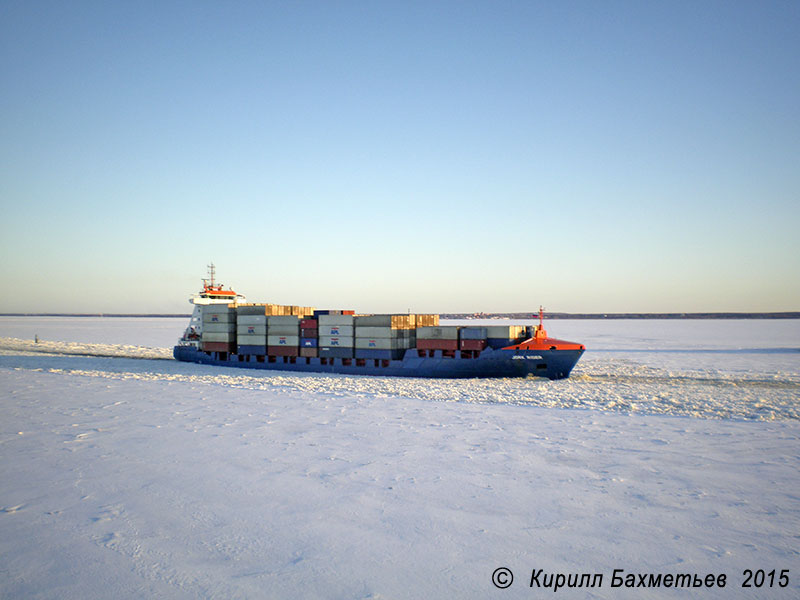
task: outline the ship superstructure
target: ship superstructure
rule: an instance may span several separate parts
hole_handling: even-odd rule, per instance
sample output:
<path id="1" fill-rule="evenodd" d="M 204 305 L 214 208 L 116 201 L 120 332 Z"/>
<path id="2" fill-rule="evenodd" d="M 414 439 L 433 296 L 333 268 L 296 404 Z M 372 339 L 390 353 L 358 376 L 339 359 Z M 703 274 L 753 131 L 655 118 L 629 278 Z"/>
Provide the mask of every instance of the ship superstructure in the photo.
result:
<path id="1" fill-rule="evenodd" d="M 215 278 L 216 270 L 213 262 L 208 265 L 208 278 L 202 279 L 203 290 L 190 296 L 189 301 L 194 307 L 189 324 L 180 340 L 179 345 L 188 346 L 199 348 L 203 330 L 203 308 L 216 305 L 227 306 L 231 304 L 241 303 L 246 301 L 245 297 L 237 293 L 231 289 L 225 290 L 223 285 L 216 282 Z"/>

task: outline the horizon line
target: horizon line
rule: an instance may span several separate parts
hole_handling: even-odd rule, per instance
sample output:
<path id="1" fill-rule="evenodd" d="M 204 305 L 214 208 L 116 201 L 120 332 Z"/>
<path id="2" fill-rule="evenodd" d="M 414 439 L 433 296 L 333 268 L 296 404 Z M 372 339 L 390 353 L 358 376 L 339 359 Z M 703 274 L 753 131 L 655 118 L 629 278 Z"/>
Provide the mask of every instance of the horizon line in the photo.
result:
<path id="1" fill-rule="evenodd" d="M 737 312 L 727 311 L 718 312 L 619 312 L 597 313 L 581 312 L 575 313 L 559 312 L 545 313 L 546 319 L 800 319 L 800 311 Z M 0 317 L 53 317 L 98 318 L 190 318 L 192 313 L 47 313 L 0 313 Z M 538 319 L 538 311 L 505 311 L 503 312 L 448 312 L 438 313 L 441 318 L 458 319 L 525 318 Z M 388 314 L 406 314 L 404 313 L 384 313 Z"/>

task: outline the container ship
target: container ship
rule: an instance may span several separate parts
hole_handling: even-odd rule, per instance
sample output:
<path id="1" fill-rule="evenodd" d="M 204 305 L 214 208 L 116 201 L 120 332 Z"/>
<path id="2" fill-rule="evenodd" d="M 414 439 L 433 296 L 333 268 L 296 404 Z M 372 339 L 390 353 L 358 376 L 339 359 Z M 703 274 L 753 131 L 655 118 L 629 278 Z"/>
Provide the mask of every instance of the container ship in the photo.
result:
<path id="1" fill-rule="evenodd" d="M 194 308 L 190 323 L 173 352 L 175 359 L 202 364 L 255 369 L 369 375 L 438 378 L 539 377 L 558 379 L 567 377 L 585 350 L 585 345 L 549 338 L 543 326 L 543 311 L 540 307 L 538 326 L 504 325 L 473 326 L 441 325 L 437 314 L 357 314 L 352 310 L 317 310 L 312 307 L 248 303 L 243 296 L 216 283 L 213 263 L 209 268 L 209 279 L 203 279 L 203 289 L 189 299 Z"/>

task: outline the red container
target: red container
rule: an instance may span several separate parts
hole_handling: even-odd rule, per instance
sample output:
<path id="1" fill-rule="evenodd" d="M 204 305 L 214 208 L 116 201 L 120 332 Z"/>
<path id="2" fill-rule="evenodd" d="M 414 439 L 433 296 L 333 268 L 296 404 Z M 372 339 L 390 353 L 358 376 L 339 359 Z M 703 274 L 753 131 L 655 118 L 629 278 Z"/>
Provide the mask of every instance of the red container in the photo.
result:
<path id="1" fill-rule="evenodd" d="M 201 342 L 201 350 L 208 352 L 235 352 L 236 344 L 231 343 L 227 342 Z"/>
<path id="2" fill-rule="evenodd" d="M 316 329 L 301 329 L 300 332 L 300 337 L 303 338 L 318 338 L 318 330 Z"/>
<path id="3" fill-rule="evenodd" d="M 341 313 L 343 315 L 354 315 L 356 311 L 352 310 L 342 310 Z"/>
<path id="4" fill-rule="evenodd" d="M 300 319 L 300 329 L 318 329 L 318 319 Z"/>
<path id="5" fill-rule="evenodd" d="M 465 351 L 480 351 L 485 349 L 487 344 L 486 339 L 478 340 L 471 340 L 467 339 L 465 340 L 461 340 L 460 345 L 460 350 Z"/>
<path id="6" fill-rule="evenodd" d="M 427 339 L 417 339 L 417 348 L 431 350 L 451 350 L 453 351 L 458 350 L 458 340 Z"/>
<path id="7" fill-rule="evenodd" d="M 300 349 L 300 357 L 318 357 L 318 348 L 308 348 L 304 347 Z"/>
<path id="8" fill-rule="evenodd" d="M 299 348 L 296 346 L 267 346 L 267 356 L 299 356 Z"/>

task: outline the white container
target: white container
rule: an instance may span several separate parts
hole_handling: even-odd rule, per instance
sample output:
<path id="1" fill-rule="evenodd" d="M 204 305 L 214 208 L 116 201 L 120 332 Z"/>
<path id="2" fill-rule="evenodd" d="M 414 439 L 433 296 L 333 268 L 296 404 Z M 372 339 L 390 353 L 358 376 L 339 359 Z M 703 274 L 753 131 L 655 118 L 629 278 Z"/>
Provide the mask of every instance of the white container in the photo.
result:
<path id="1" fill-rule="evenodd" d="M 457 340 L 459 327 L 455 326 L 442 326 L 438 327 L 421 327 L 416 329 L 417 339 L 455 340 Z"/>
<path id="2" fill-rule="evenodd" d="M 321 336 L 343 336 L 352 337 L 354 334 L 354 327 L 351 325 L 319 325 L 318 330 L 318 334 Z"/>
<path id="3" fill-rule="evenodd" d="M 354 315 L 318 315 L 318 324 L 320 328 L 325 325 L 346 325 L 353 326 L 354 322 Z"/>
<path id="4" fill-rule="evenodd" d="M 265 305 L 261 304 L 257 304 L 255 305 L 238 305 L 236 308 L 237 318 L 240 319 L 244 316 L 266 316 Z"/>
<path id="5" fill-rule="evenodd" d="M 393 329 L 387 326 L 363 326 L 357 325 L 355 331 L 356 337 L 394 338 L 402 337 L 407 330 L 399 329 Z"/>
<path id="6" fill-rule="evenodd" d="M 318 347 L 345 347 L 352 348 L 353 346 L 354 340 L 352 336 L 319 336 Z"/>
<path id="7" fill-rule="evenodd" d="M 279 335 L 267 335 L 267 346 L 299 346 L 299 336 L 285 335 L 287 336 Z"/>
<path id="8" fill-rule="evenodd" d="M 237 315 L 237 325 L 262 325 L 266 326 L 267 322 L 267 318 L 266 315 Z"/>
<path id="9" fill-rule="evenodd" d="M 203 314 L 203 323 L 236 323 L 236 312 L 204 311 Z"/>
<path id="10" fill-rule="evenodd" d="M 267 336 L 267 329 L 266 325 L 246 325 L 238 324 L 236 328 L 237 335 L 254 335 Z"/>
<path id="11" fill-rule="evenodd" d="M 377 349 L 381 350 L 402 349 L 410 347 L 406 342 L 406 340 L 394 338 L 380 338 L 376 337 L 372 338 L 363 338 L 357 337 L 355 340 L 355 348 L 360 349 Z"/>
<path id="12" fill-rule="evenodd" d="M 299 324 L 300 316 L 285 315 L 287 316 L 267 316 L 267 322 L 268 326 L 279 325 L 296 325 L 299 329 Z"/>
<path id="13" fill-rule="evenodd" d="M 208 332 L 204 331 L 201 336 L 201 340 L 204 342 L 222 342 L 231 343 L 236 342 L 236 333 L 226 333 Z"/>
<path id="14" fill-rule="evenodd" d="M 267 346 L 267 335 L 237 335 L 236 341 L 238 345 L 250 345 Z"/>
<path id="15" fill-rule="evenodd" d="M 236 333 L 236 323 L 219 323 L 215 322 L 213 323 L 203 323 L 202 328 L 202 333 Z"/>
<path id="16" fill-rule="evenodd" d="M 280 325 L 267 325 L 267 335 L 286 335 L 299 336 L 300 331 L 299 323 L 292 325 L 288 324 Z"/>

